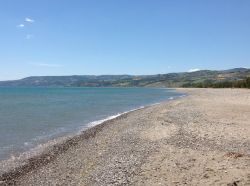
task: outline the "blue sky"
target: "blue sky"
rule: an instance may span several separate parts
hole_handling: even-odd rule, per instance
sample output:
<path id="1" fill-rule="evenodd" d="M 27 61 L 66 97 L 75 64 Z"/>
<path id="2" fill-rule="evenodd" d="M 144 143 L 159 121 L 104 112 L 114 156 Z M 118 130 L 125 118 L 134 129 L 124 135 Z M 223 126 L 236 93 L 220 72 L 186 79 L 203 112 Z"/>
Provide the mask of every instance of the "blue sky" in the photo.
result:
<path id="1" fill-rule="evenodd" d="M 227 69 L 237 67 L 250 67 L 250 0 L 244 0 L 158 0 L 56 0 L 8 0 L 0 2 L 0 80 L 15 79 L 33 75 L 37 75 L 114 74 L 151 74 L 186 71 L 193 69 Z"/>

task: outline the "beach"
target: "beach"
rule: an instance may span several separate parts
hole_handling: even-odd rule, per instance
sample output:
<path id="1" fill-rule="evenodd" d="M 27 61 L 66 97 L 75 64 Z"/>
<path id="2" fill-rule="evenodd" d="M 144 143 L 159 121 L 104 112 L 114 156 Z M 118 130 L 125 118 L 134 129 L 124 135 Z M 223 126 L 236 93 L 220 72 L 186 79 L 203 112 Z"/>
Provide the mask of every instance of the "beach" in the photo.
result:
<path id="1" fill-rule="evenodd" d="M 176 89 L 180 92 L 187 94 L 187 96 L 155 105 L 127 113 L 89 129 L 46 150 L 41 154 L 31 158 L 22 165 L 4 172 L 0 176 L 0 185 L 116 185 L 228 185 L 250 185 L 250 90 L 244 89 Z"/>

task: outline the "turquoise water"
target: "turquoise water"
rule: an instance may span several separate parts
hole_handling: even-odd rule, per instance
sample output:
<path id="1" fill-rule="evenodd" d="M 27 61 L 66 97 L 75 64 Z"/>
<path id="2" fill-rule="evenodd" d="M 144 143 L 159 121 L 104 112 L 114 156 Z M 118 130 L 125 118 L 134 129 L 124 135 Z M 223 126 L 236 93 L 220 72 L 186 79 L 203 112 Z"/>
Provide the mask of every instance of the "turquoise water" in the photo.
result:
<path id="1" fill-rule="evenodd" d="M 40 144 L 52 139 L 82 130 L 88 127 L 89 123 L 94 121 L 103 119 L 113 115 L 143 106 L 174 98 L 181 95 L 169 89 L 137 88 L 0 88 L 0 159 L 5 159 L 12 155 L 17 155 L 18 153 L 26 151 Z"/>

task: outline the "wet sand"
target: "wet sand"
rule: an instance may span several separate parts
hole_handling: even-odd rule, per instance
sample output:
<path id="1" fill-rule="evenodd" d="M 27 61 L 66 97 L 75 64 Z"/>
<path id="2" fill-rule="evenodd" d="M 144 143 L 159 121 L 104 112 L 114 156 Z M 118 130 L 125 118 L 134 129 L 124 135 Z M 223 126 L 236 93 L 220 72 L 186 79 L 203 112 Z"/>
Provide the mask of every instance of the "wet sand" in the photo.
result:
<path id="1" fill-rule="evenodd" d="M 179 99 L 170 101 L 125 114 L 115 119 L 103 123 L 86 131 L 81 134 L 70 139 L 49 149 L 42 154 L 31 159 L 21 166 L 0 175 L 0 185 L 117 185 L 215 185 L 250 185 L 250 90 L 240 89 L 178 89 L 178 91 L 185 92 L 190 95 Z"/>

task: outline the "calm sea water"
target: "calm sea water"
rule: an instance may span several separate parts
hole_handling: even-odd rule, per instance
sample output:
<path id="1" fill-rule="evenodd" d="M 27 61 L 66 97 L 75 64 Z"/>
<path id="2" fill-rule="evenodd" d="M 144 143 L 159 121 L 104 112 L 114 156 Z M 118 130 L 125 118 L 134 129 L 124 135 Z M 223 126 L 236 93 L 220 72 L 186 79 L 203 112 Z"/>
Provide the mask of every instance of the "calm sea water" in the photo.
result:
<path id="1" fill-rule="evenodd" d="M 11 155 L 17 155 L 18 153 L 26 151 L 34 147 L 40 143 L 81 130 L 88 127 L 89 123 L 94 121 L 103 119 L 113 115 L 143 106 L 174 98 L 181 95 L 169 89 L 137 88 L 0 88 L 0 159 L 2 160 L 7 158 Z"/>

